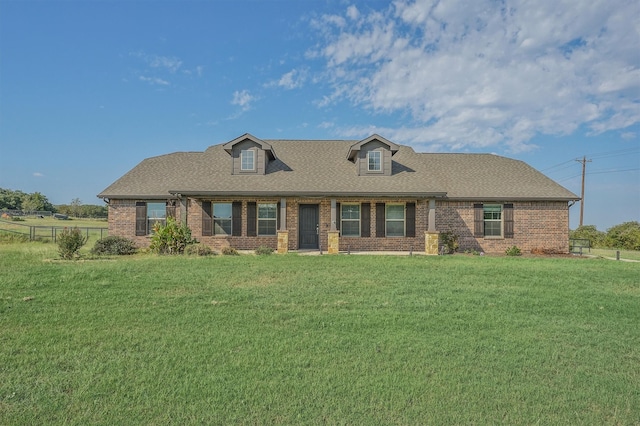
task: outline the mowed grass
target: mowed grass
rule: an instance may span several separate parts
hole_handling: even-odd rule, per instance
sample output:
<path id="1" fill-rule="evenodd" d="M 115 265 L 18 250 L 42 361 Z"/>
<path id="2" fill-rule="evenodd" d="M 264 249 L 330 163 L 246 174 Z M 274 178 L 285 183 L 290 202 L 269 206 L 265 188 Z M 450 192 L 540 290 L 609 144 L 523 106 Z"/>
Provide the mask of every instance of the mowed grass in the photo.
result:
<path id="1" fill-rule="evenodd" d="M 597 259 L 466 256 L 251 256 L 198 258 L 142 256 L 103 260 L 59 261 L 51 244 L 0 245 L 0 424 L 574 424 L 639 424 L 640 416 L 640 264 Z"/>

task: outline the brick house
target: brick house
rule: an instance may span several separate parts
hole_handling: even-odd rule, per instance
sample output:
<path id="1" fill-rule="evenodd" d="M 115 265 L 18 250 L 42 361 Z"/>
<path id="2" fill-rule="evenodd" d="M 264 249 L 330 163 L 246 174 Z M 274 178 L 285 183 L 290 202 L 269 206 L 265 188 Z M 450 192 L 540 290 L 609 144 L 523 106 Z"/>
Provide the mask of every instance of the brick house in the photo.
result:
<path id="1" fill-rule="evenodd" d="M 411 251 L 438 255 L 438 234 L 449 231 L 459 236 L 460 250 L 471 249 L 487 252 L 502 252 L 515 244 L 524 251 L 539 249 L 568 252 L 569 207 L 578 197 L 523 162 L 490 154 L 439 154 L 417 153 L 410 147 L 396 144 L 376 134 L 360 141 L 262 140 L 246 134 L 226 143 L 212 146 L 203 152 L 179 152 L 146 159 L 99 194 L 109 205 L 109 234 L 131 238 L 142 246 L 148 246 L 154 222 L 162 222 L 170 215 L 187 224 L 195 238 L 217 250 L 227 246 L 249 250 L 268 245 L 282 253 L 299 250 L 346 251 Z"/>

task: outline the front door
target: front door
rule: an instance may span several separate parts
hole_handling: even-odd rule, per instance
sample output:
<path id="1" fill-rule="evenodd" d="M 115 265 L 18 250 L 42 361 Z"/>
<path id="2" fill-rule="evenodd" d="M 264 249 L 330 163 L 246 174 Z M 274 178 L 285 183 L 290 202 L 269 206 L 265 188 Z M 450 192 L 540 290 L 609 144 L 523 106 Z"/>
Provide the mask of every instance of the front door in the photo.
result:
<path id="1" fill-rule="evenodd" d="M 301 204 L 299 207 L 299 249 L 319 249 L 319 205 L 315 204 Z"/>

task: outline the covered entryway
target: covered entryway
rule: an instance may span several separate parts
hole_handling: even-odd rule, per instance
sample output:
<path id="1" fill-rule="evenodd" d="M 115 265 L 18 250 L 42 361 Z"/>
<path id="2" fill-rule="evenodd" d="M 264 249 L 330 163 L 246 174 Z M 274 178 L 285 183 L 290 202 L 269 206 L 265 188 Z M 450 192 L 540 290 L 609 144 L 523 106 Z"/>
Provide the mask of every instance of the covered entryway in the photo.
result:
<path id="1" fill-rule="evenodd" d="M 319 249 L 319 205 L 315 204 L 299 204 L 299 249 Z"/>

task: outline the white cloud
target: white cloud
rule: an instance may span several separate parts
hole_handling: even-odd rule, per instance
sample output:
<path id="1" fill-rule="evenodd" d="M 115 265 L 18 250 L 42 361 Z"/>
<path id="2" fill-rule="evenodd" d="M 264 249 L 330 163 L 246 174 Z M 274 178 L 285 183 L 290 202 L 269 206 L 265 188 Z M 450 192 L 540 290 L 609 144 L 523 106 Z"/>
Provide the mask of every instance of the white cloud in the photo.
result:
<path id="1" fill-rule="evenodd" d="M 34 172 L 33 175 L 35 177 L 43 177 L 46 176 L 42 173 L 38 172 Z"/>
<path id="2" fill-rule="evenodd" d="M 294 69 L 289 72 L 284 74 L 278 81 L 268 84 L 271 86 L 278 86 L 290 90 L 302 87 L 307 79 L 308 71 L 307 69 Z"/>
<path id="3" fill-rule="evenodd" d="M 231 102 L 232 105 L 235 105 L 240 107 L 242 111 L 247 111 L 251 109 L 253 102 L 257 100 L 256 96 L 251 95 L 248 90 L 244 90 L 240 91 L 235 91 L 233 94 L 233 98 Z"/>
<path id="4" fill-rule="evenodd" d="M 504 145 L 514 151 L 530 149 L 530 140 L 537 134 L 566 135 L 583 126 L 598 134 L 608 130 L 624 129 L 640 121 L 640 58 L 636 47 L 640 44 L 640 27 L 636 24 L 637 2 L 629 0 L 595 0 L 587 4 L 579 0 L 555 0 L 496 2 L 492 0 L 435 2 L 427 0 L 398 0 L 386 10 L 363 13 L 354 7 L 347 8 L 343 16 L 325 16 L 317 21 L 323 42 L 306 56 L 311 59 L 322 58 L 326 67 L 326 80 L 332 87 L 332 92 L 316 102 L 320 106 L 346 101 L 378 113 L 409 117 L 396 129 L 382 129 L 385 135 L 395 135 L 396 140 L 458 149 Z"/>
<path id="5" fill-rule="evenodd" d="M 164 69 L 172 73 L 177 72 L 181 67 L 183 63 L 179 58 L 175 57 L 164 56 L 152 54 L 148 54 L 143 52 L 134 52 L 129 55 L 139 58 L 145 62 L 152 68 L 157 68 Z"/>
<path id="6" fill-rule="evenodd" d="M 154 77 L 139 76 L 139 80 L 154 85 L 166 86 L 170 84 L 169 82 L 160 78 Z"/>

